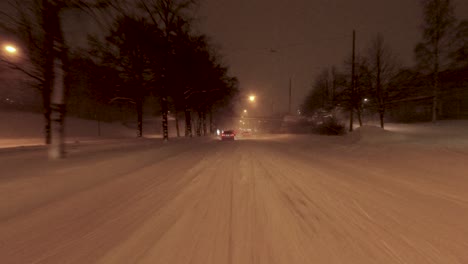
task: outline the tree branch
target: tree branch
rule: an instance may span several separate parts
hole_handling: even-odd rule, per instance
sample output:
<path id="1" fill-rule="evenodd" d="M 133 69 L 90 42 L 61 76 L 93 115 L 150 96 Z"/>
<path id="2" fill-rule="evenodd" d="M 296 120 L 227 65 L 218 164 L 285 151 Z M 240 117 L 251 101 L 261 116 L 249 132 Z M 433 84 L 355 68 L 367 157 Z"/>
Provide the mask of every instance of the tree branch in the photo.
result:
<path id="1" fill-rule="evenodd" d="M 12 69 L 17 70 L 38 81 L 41 83 L 45 82 L 44 81 L 43 79 L 31 73 L 25 69 L 7 60 L 0 58 L 0 62 L 4 63 L 9 67 Z"/>
<path id="2" fill-rule="evenodd" d="M 144 1 L 145 0 L 140 0 L 140 2 L 141 4 L 148 14 L 153 22 L 155 26 L 157 26 L 157 22 L 156 20 L 150 11 L 148 7 Z"/>
<path id="3" fill-rule="evenodd" d="M 195 94 L 205 93 L 209 93 L 213 92 L 222 90 L 218 88 L 217 88 L 215 89 L 208 90 L 196 91 L 191 93 L 185 96 L 186 101 L 189 97 L 190 97 Z M 190 90 L 184 92 L 184 95 L 188 93 Z"/>

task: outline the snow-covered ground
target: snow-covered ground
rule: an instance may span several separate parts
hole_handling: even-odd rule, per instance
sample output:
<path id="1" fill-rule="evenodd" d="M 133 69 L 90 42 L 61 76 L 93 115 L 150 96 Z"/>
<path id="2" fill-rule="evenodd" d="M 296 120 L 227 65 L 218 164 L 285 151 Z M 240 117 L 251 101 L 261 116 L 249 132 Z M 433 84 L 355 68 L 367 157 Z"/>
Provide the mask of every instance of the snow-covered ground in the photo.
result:
<path id="1" fill-rule="evenodd" d="M 19 112 L 9 111 L 0 112 L 0 148 L 6 148 L 44 145 L 44 120 L 42 115 L 38 113 Z M 86 120 L 67 116 L 65 129 L 66 143 L 89 142 L 99 142 L 118 139 L 133 139 L 137 136 L 136 122 L 125 125 L 120 122 L 109 123 L 107 122 L 100 122 L 93 120 Z M 161 124 L 157 119 L 149 119 L 144 121 L 143 132 L 144 137 L 149 138 L 161 138 L 160 128 Z M 176 131 L 173 123 L 170 128 L 170 137 L 176 137 Z M 182 134 L 184 130 L 183 122 L 180 122 L 180 130 Z"/>
<path id="2" fill-rule="evenodd" d="M 0 113 L 0 148 L 23 146 L 44 145 L 44 120 L 41 114 L 35 113 L 4 111 Z M 84 141 L 90 141 L 99 139 L 120 138 L 135 138 L 136 131 L 118 123 L 108 123 L 102 122 L 98 124 L 98 121 L 86 120 L 70 117 L 66 119 L 66 130 L 67 142 Z"/>
<path id="3" fill-rule="evenodd" d="M 244 264 L 253 263 L 409 263 L 468 264 L 468 126 L 466 122 L 452 121 L 435 124 L 401 125 L 388 124 L 386 132 L 374 127 L 363 127 L 343 137 L 302 135 L 260 135 L 239 141 L 224 142 L 210 138 L 181 139 L 164 143 L 157 139 L 145 139 L 73 145 L 66 160 L 48 162 L 42 148 L 0 152 L 0 249 L 1 263 L 201 263 L 205 264 L 234 263 Z"/>

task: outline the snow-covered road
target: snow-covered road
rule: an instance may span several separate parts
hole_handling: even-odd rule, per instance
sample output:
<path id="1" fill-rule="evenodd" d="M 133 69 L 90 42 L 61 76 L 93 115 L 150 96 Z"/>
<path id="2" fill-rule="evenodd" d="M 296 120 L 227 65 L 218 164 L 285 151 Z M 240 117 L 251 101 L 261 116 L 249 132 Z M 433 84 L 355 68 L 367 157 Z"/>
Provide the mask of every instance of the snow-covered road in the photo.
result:
<path id="1" fill-rule="evenodd" d="M 0 263 L 8 264 L 43 263 L 148 263 L 155 264 L 198 263 L 202 264 L 295 263 L 409 263 L 468 264 L 468 155 L 464 150 L 414 144 L 361 144 L 345 139 L 314 136 L 271 136 L 231 142 L 222 142 L 210 139 L 180 140 L 166 144 L 151 140 L 128 143 L 71 148 L 68 160 L 47 162 L 42 149 L 0 152 Z"/>

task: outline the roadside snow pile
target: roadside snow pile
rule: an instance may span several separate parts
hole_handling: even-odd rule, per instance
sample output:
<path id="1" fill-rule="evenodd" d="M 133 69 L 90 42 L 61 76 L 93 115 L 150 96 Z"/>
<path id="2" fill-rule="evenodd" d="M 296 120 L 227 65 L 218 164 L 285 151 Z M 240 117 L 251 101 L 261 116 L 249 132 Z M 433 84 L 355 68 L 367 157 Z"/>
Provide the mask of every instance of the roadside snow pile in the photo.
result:
<path id="1" fill-rule="evenodd" d="M 468 120 L 442 120 L 435 123 L 429 122 L 424 123 L 406 124 L 402 124 L 390 123 L 386 125 L 386 130 L 397 132 L 402 134 L 422 136 L 439 137 L 466 137 L 468 134 Z"/>
<path id="2" fill-rule="evenodd" d="M 38 113 L 18 112 L 0 112 L 0 138 L 28 138 L 43 137 L 44 121 L 43 115 Z M 98 123 L 97 121 L 80 119 L 72 117 L 67 117 L 65 121 L 66 129 L 66 135 L 72 137 L 96 137 L 100 135 L 106 137 L 133 137 L 137 134 L 134 129 L 130 129 L 119 123 L 110 123 L 102 122 Z"/>
<path id="3" fill-rule="evenodd" d="M 366 125 L 361 127 L 356 128 L 353 132 L 349 133 L 347 136 L 352 142 L 369 143 L 395 143 L 403 141 L 407 138 L 403 135 L 398 133 L 388 131 L 376 126 L 372 126 Z"/>
<path id="4" fill-rule="evenodd" d="M 391 132 L 403 135 L 411 140 L 411 142 L 428 146 L 441 147 L 460 149 L 468 149 L 468 120 L 442 120 L 435 123 L 402 124 L 389 124 L 385 127 Z"/>
<path id="5" fill-rule="evenodd" d="M 44 145 L 44 120 L 43 116 L 39 113 L 17 112 L 5 111 L 0 113 L 0 148 L 22 146 Z M 97 139 L 126 138 L 134 138 L 137 130 L 126 127 L 119 123 L 108 123 L 89 120 L 85 120 L 71 117 L 67 117 L 65 121 L 65 132 L 67 142 L 77 142 L 83 140 Z"/>

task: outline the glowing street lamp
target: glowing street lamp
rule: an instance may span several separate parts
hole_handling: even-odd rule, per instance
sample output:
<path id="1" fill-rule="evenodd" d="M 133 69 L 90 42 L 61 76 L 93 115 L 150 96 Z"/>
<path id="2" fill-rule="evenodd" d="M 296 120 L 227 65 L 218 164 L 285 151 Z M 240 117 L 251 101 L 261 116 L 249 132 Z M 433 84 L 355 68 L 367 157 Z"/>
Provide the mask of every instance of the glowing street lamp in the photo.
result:
<path id="1" fill-rule="evenodd" d="M 242 111 L 245 113 L 247 113 L 247 110 L 245 109 Z"/>
<path id="2" fill-rule="evenodd" d="M 11 45 L 6 45 L 5 47 L 4 45 L 4 50 L 9 53 L 12 54 L 18 53 L 17 52 L 17 48 Z"/>
<path id="3" fill-rule="evenodd" d="M 250 94 L 249 99 L 250 102 L 254 102 L 256 98 L 256 96 L 255 95 L 251 95 Z"/>

